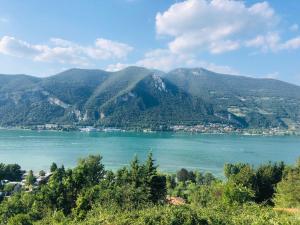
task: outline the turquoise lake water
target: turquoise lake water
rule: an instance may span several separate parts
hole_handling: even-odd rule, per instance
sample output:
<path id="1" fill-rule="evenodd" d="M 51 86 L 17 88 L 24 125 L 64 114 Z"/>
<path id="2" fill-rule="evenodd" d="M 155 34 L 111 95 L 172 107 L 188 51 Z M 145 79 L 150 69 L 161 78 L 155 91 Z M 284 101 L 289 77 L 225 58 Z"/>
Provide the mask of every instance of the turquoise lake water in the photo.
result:
<path id="1" fill-rule="evenodd" d="M 223 166 L 225 162 L 246 162 L 255 165 L 270 161 L 284 161 L 288 163 L 294 163 L 300 155 L 300 136 L 273 136 L 269 137 L 263 136 L 219 135 L 176 133 L 149 133 L 151 134 L 129 132 L 119 133 L 101 133 L 65 132 L 47 131 L 5 130 L 0 130 L 0 162 L 9 163 L 18 163 L 25 169 L 32 169 L 37 172 L 42 169 L 47 170 L 52 162 L 65 165 L 65 167 L 71 167 L 75 165 L 78 158 L 86 156 L 90 154 L 101 154 L 106 168 L 115 169 L 128 164 L 136 153 L 142 161 L 145 159 L 147 154 L 151 150 L 161 171 L 173 172 L 181 168 L 198 169 L 211 172 L 218 176 L 222 176 Z"/>

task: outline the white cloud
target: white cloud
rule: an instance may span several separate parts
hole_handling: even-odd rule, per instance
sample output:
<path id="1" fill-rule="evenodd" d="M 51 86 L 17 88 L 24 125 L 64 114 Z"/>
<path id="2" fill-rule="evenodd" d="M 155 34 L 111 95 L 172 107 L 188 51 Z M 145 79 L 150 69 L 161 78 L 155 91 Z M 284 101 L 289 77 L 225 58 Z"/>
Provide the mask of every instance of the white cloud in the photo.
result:
<path id="1" fill-rule="evenodd" d="M 279 75 L 280 75 L 278 71 L 276 71 L 265 75 L 265 78 L 272 79 L 278 79 Z"/>
<path id="2" fill-rule="evenodd" d="M 237 71 L 228 66 L 222 66 L 211 63 L 205 62 L 207 61 L 199 60 L 195 55 L 187 54 L 177 54 L 170 51 L 166 49 L 156 49 L 145 54 L 144 58 L 136 62 L 135 65 L 142 66 L 149 68 L 157 69 L 165 71 L 168 71 L 175 68 L 182 67 L 202 67 L 215 72 L 231 74 L 237 74 Z"/>
<path id="3" fill-rule="evenodd" d="M 129 52 L 130 52 L 134 49 L 132 47 L 126 44 L 119 42 L 117 42 L 101 38 L 98 38 L 95 43 L 95 47 L 89 48 L 86 49 L 88 54 L 91 58 L 100 59 L 120 58 L 125 58 Z"/>
<path id="4" fill-rule="evenodd" d="M 28 43 L 24 41 L 16 39 L 16 38 L 8 36 L 4 36 L 1 40 L 0 38 L 0 52 L 3 54 L 19 57 L 23 57 L 27 56 L 32 57 L 40 53 L 42 46 L 38 45 L 31 45 Z"/>
<path id="5" fill-rule="evenodd" d="M 221 41 L 213 42 L 211 43 L 209 49 L 210 47 L 210 52 L 213 54 L 219 54 L 224 52 L 231 51 L 238 49 L 240 46 L 240 45 L 238 41 L 224 40 L 226 41 Z"/>
<path id="6" fill-rule="evenodd" d="M 278 33 L 270 33 L 266 35 L 260 35 L 252 39 L 245 42 L 245 46 L 248 47 L 254 47 L 259 48 L 264 52 L 272 51 L 275 52 L 282 50 L 292 50 L 300 48 L 300 36 L 286 40 L 285 42 L 282 42 L 280 37 Z"/>
<path id="7" fill-rule="evenodd" d="M 83 46 L 73 42 L 67 40 L 56 38 L 52 38 L 49 45 L 45 45 L 31 44 L 25 41 L 16 39 L 15 37 L 5 36 L 0 39 L 0 53 L 17 57 L 21 57 L 33 59 L 35 61 L 53 62 L 57 62 L 63 64 L 69 64 L 85 66 L 90 64 L 91 61 L 96 60 L 100 60 L 121 59 L 126 57 L 133 49 L 132 47 L 128 45 L 123 43 L 100 38 L 95 41 L 94 45 L 90 46 Z"/>
<path id="8" fill-rule="evenodd" d="M 263 52 L 272 51 L 278 51 L 279 49 L 280 37 L 278 33 L 269 33 L 265 35 L 259 35 L 252 39 L 245 41 L 245 46 L 247 47 L 251 47 L 260 48 Z"/>
<path id="9" fill-rule="evenodd" d="M 106 67 L 106 71 L 115 72 L 115 71 L 119 71 L 129 66 L 131 66 L 131 64 L 117 63 L 115 64 L 110 64 Z"/>
<path id="10" fill-rule="evenodd" d="M 280 46 L 282 50 L 283 49 L 296 49 L 300 48 L 300 36 L 290 39 L 284 43 Z"/>
<path id="11" fill-rule="evenodd" d="M 187 56 L 182 55 L 178 55 L 172 54 L 169 50 L 163 49 L 155 49 L 145 54 L 144 58 L 135 63 L 139 66 L 145 66 L 143 67 L 158 69 L 166 71 L 180 65 L 180 63 L 185 61 L 186 57 Z"/>
<path id="12" fill-rule="evenodd" d="M 242 45 L 238 44 L 245 39 L 250 39 L 261 33 L 272 30 L 277 24 L 279 20 L 271 6 L 266 2 L 257 3 L 247 7 L 243 1 L 221 0 L 189 0 L 173 4 L 166 12 L 156 14 L 156 29 L 158 35 L 166 35 L 174 38 L 169 44 L 170 51 L 178 53 L 185 52 L 197 52 L 206 50 L 212 53 L 217 54 L 238 49 Z"/>

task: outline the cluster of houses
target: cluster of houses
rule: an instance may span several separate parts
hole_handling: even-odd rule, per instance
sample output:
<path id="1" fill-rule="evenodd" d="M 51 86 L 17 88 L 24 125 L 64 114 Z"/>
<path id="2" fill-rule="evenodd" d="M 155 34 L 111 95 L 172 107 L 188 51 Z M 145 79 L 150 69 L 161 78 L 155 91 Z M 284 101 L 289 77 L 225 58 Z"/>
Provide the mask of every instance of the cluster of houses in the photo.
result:
<path id="1" fill-rule="evenodd" d="M 223 124 L 207 123 L 209 124 L 201 124 L 193 126 L 179 125 L 171 126 L 170 129 L 175 132 L 183 131 L 184 132 L 206 133 L 231 133 L 237 130 L 231 125 Z"/>
<path id="2" fill-rule="evenodd" d="M 21 181 L 14 181 L 4 180 L 0 180 L 0 187 L 2 187 L 2 192 L 0 189 L 0 197 L 8 197 L 14 193 L 23 190 L 30 192 L 33 190 L 38 188 L 41 184 L 45 184 L 48 181 L 52 174 L 53 173 L 49 172 L 42 175 L 36 175 L 35 178 L 36 178 L 34 184 L 32 185 L 27 185 L 26 178 L 28 175 L 28 173 L 24 173 Z M 5 187 L 9 187 L 10 188 L 5 188 Z"/>

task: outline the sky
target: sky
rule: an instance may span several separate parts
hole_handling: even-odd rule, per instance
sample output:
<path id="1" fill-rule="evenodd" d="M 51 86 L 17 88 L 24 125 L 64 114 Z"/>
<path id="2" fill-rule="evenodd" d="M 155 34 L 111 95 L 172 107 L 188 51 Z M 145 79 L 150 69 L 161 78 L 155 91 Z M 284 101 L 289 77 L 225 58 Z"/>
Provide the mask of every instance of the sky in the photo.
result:
<path id="1" fill-rule="evenodd" d="M 141 66 L 167 71 L 181 67 L 202 67 L 216 72 L 262 78 L 274 78 L 300 85 L 300 0 L 271 0 L 267 1 L 247 0 L 187 0 L 183 1 L 167 0 L 53 0 L 49 1 L 31 0 L 22 1 L 14 0 L 0 0 L 0 74 L 26 74 L 43 77 L 55 74 L 71 68 L 82 68 L 101 69 L 115 71 L 131 65 Z"/>

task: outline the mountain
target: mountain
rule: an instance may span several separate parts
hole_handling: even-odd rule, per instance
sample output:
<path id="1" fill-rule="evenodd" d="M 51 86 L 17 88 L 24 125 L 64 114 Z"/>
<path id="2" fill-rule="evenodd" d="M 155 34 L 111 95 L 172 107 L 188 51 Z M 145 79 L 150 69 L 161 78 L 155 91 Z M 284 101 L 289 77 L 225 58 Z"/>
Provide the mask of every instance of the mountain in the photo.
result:
<path id="1" fill-rule="evenodd" d="M 272 79 L 256 79 L 247 77 L 219 74 L 200 68 L 187 69 L 183 68 L 173 70 L 167 73 L 140 67 L 129 67 L 120 71 L 112 72 L 96 70 L 72 69 L 47 78 L 40 78 L 24 75 L 0 75 L 0 126 L 15 126 L 24 125 L 28 126 L 50 123 L 78 125 L 90 125 L 132 128 L 142 128 L 165 129 L 173 125 L 192 125 L 212 123 L 219 123 L 226 124 L 241 128 L 259 128 L 280 127 L 284 128 L 296 126 L 300 120 L 300 87 L 295 85 Z"/>

